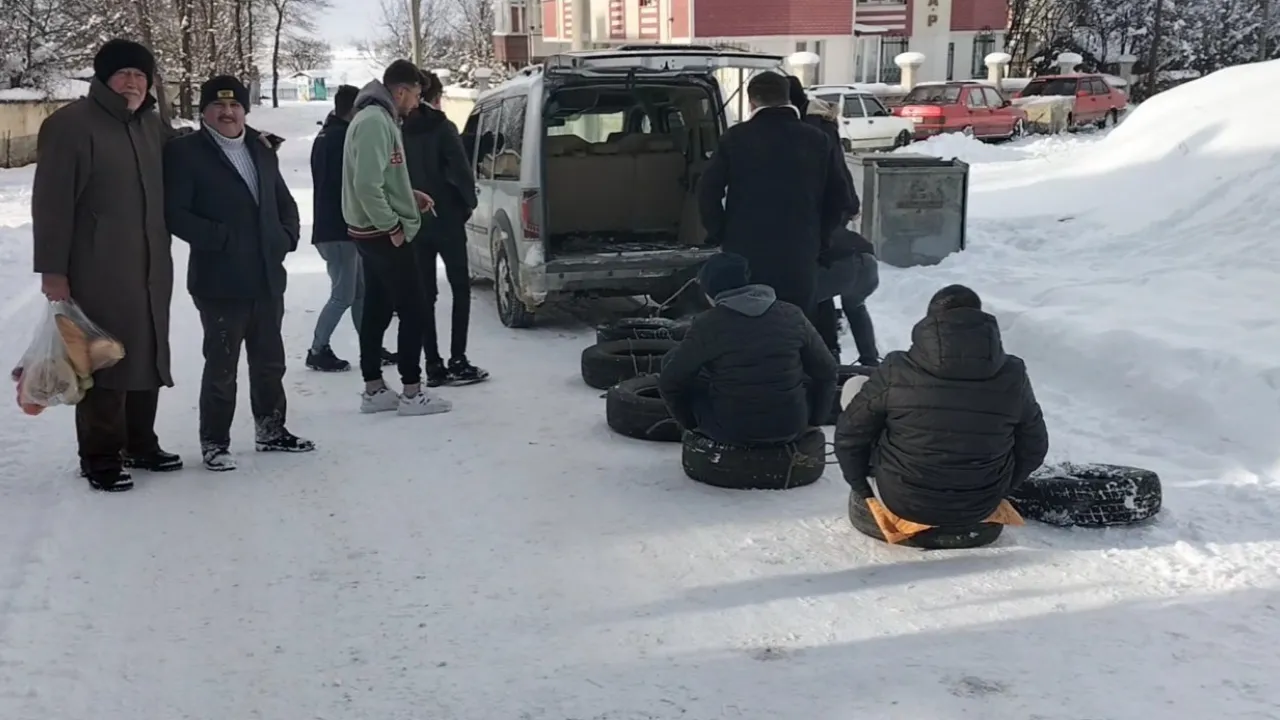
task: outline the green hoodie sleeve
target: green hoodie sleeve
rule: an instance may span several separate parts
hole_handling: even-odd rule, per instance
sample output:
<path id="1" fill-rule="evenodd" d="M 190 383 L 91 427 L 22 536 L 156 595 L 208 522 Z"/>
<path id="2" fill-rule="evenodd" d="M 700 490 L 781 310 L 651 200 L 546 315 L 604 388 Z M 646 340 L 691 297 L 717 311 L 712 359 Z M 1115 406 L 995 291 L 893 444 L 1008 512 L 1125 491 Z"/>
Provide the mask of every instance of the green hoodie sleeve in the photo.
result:
<path id="1" fill-rule="evenodd" d="M 365 122 L 354 127 L 349 142 L 351 146 L 351 159 L 354 164 L 350 190 L 356 203 L 373 228 L 389 233 L 402 229 L 401 220 L 388 202 L 386 183 L 386 170 L 387 160 L 394 150 L 395 140 L 382 124 Z"/>

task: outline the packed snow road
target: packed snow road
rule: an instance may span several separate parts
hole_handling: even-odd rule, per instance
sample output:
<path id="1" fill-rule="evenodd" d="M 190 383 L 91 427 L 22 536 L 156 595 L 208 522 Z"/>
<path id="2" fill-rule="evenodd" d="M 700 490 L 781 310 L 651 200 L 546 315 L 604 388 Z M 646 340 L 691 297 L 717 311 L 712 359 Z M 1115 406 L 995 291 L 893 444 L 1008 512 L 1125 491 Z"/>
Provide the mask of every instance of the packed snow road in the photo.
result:
<path id="1" fill-rule="evenodd" d="M 139 476 L 136 491 L 115 496 L 92 493 L 75 475 L 71 412 L 0 416 L 0 716 L 6 720 L 273 719 L 771 720 L 778 718 L 1137 720 L 1155 716 L 1273 718 L 1280 714 L 1277 602 L 1280 528 L 1274 432 L 1277 406 L 1273 323 L 1239 331 L 1262 310 L 1247 305 L 1277 251 L 1260 246 L 1252 259 L 1176 258 L 1169 246 L 1195 247 L 1165 216 L 1163 231 L 1123 230 L 1130 254 L 1106 254 L 1118 236 L 1088 199 L 1013 190 L 1033 165 L 1061 191 L 1093 146 L 1084 141 L 1059 154 L 975 167 L 972 250 L 934 269 L 887 272 L 870 306 L 889 348 L 901 347 L 930 294 L 947 281 L 968 281 L 984 294 L 1007 331 L 1006 346 L 1026 358 L 1049 423 L 1056 459 L 1144 464 L 1165 477 L 1166 511 L 1152 526 L 1101 531 L 1012 528 L 992 549 L 927 554 L 881 546 L 853 533 L 844 516 L 846 486 L 834 467 L 818 485 L 785 493 L 735 493 L 692 484 L 681 473 L 677 448 L 620 439 L 604 426 L 603 401 L 578 378 L 578 356 L 593 334 L 583 323 L 557 319 L 525 332 L 501 328 L 488 290 L 476 289 L 471 356 L 495 373 L 488 384 L 445 390 L 456 409 L 426 419 L 360 415 L 357 376 L 308 374 L 301 362 L 329 282 L 309 244 L 292 257 L 286 320 L 291 428 L 320 445 L 314 456 L 255 456 L 246 412 L 232 434 L 240 471 L 216 476 L 198 469 L 195 403 L 201 364 L 199 323 L 184 291 L 174 294 L 173 348 L 177 387 L 161 394 L 162 443 L 187 458 L 189 469 L 171 476 Z M 39 307 L 29 275 L 29 170 L 0 172 L 0 252 L 7 294 L 0 298 L 0 339 L 16 359 Z M 280 151 L 305 220 L 309 215 L 308 147 L 324 108 L 302 105 L 251 113 L 249 122 L 291 138 Z M 355 339 L 345 321 L 335 338 L 339 355 L 355 357 Z M 1200 307 L 1209 291 L 1228 294 Z M 1080 222 L 1060 220 L 1079 207 Z"/>

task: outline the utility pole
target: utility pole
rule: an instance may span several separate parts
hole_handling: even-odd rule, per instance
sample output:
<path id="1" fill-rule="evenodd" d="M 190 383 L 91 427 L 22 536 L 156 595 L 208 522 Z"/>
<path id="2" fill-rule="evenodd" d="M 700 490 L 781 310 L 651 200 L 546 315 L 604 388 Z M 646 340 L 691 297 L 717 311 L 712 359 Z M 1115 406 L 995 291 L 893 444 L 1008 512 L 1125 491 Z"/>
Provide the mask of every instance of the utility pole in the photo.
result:
<path id="1" fill-rule="evenodd" d="M 422 35 L 421 20 L 421 0 L 408 0 L 410 17 L 411 33 L 411 47 L 412 61 L 414 65 L 420 68 L 423 62 L 421 42 Z"/>
<path id="2" fill-rule="evenodd" d="M 1260 0 L 1261 9 L 1260 16 L 1261 20 L 1259 29 L 1258 40 L 1258 61 L 1262 62 L 1269 59 L 1268 45 L 1270 20 L 1270 0 Z"/>
<path id="3" fill-rule="evenodd" d="M 1154 95 L 1157 82 L 1157 71 L 1159 59 L 1159 46 L 1163 37 L 1163 11 L 1165 0 L 1155 0 L 1152 37 L 1147 60 L 1147 80 L 1146 85 L 1147 97 Z"/>

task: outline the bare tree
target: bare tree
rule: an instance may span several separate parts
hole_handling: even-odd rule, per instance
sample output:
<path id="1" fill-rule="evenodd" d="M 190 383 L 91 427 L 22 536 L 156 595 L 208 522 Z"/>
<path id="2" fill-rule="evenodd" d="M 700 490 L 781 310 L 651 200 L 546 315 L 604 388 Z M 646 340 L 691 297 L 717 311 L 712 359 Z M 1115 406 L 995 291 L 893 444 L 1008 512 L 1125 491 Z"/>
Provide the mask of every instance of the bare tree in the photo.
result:
<path id="1" fill-rule="evenodd" d="M 330 5 L 329 0 L 267 0 L 272 11 L 274 20 L 271 51 L 272 87 L 271 95 L 273 107 L 279 107 L 279 74 L 282 56 L 282 43 L 286 40 L 285 29 L 306 32 L 314 30 L 313 16 L 316 11 L 327 9 Z"/>
<path id="2" fill-rule="evenodd" d="M 285 70 L 296 73 L 315 68 L 323 68 L 331 64 L 333 55 L 331 46 L 325 41 L 313 38 L 294 36 L 286 37 L 282 44 L 280 63 Z"/>

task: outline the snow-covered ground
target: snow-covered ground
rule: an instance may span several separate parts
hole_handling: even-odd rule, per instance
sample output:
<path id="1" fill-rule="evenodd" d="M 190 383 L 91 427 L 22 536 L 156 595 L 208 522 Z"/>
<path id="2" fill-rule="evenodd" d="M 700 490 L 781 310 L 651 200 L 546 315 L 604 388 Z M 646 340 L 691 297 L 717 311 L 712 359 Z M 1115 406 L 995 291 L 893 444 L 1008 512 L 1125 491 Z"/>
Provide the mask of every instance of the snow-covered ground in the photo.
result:
<path id="1" fill-rule="evenodd" d="M 1274 318 L 1280 139 L 1256 134 L 1257 118 L 1275 115 L 1279 63 L 1231 70 L 1154 98 L 1107 137 L 1073 139 L 1061 152 L 974 165 L 970 250 L 934 268 L 886 271 L 871 304 L 886 349 L 902 347 L 933 290 L 956 280 L 974 285 L 1003 323 L 1008 349 L 1026 358 L 1050 426 L 1054 459 L 1139 464 L 1162 473 L 1167 509 L 1152 526 L 1101 531 L 1013 528 L 992 549 L 930 554 L 878 545 L 852 532 L 844 516 L 846 486 L 833 467 L 816 486 L 784 493 L 734 493 L 693 484 L 681 472 L 678 447 L 625 440 L 606 430 L 602 399 L 578 378 L 578 357 L 593 331 L 566 319 L 523 332 L 500 327 L 487 289 L 476 289 L 471 355 L 495 374 L 486 385 L 447 390 L 456 411 L 430 418 L 365 417 L 356 412 L 358 377 L 308 374 L 301 361 L 328 282 L 310 245 L 292 258 L 285 330 L 290 354 L 290 426 L 321 445 L 314 456 L 254 457 L 245 402 L 234 434 L 242 470 L 217 477 L 194 467 L 173 476 L 144 476 L 131 494 L 95 495 L 75 476 L 71 412 L 0 413 L 0 714 L 5 720 L 272 719 L 773 720 L 779 718 L 954 720 L 971 717 L 1067 720 L 1279 717 L 1280 451 L 1279 326 Z M 0 174 L 0 339 L 16 359 L 39 307 L 29 268 L 28 170 Z M 162 440 L 194 464 L 200 328 L 187 295 L 174 298 L 174 389 L 161 395 Z M 280 151 L 305 219 L 311 215 L 306 152 L 324 108 L 306 104 L 253 112 L 255 124 L 291 138 Z M 339 354 L 355 358 L 355 340 L 346 322 L 335 339 Z"/>

